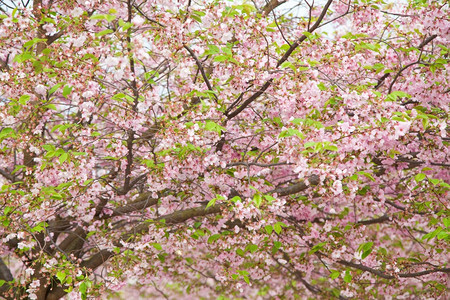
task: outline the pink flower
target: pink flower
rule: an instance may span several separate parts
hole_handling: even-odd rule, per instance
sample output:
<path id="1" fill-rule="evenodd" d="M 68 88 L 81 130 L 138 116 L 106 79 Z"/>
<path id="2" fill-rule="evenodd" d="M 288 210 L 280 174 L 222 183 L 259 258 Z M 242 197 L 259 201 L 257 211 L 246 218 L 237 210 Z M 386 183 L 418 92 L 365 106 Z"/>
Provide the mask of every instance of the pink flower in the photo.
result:
<path id="1" fill-rule="evenodd" d="M 395 127 L 395 131 L 394 135 L 395 139 L 397 139 L 402 136 L 406 135 L 411 125 L 411 122 L 407 121 L 405 122 L 398 122 L 396 126 Z"/>
<path id="2" fill-rule="evenodd" d="M 35 88 L 35 92 L 40 95 L 45 96 L 47 94 L 47 90 L 45 86 L 41 84 L 38 84 Z"/>
<path id="3" fill-rule="evenodd" d="M 139 26 L 141 26 L 145 21 L 146 20 L 139 15 L 136 15 L 131 21 L 134 25 Z"/>
<path id="4" fill-rule="evenodd" d="M 55 24 L 50 23 L 46 23 L 48 24 L 43 25 L 43 29 L 46 31 L 47 35 L 51 35 L 55 34 L 57 30 L 56 29 L 54 25 Z"/>
<path id="5" fill-rule="evenodd" d="M 333 193 L 336 195 L 341 194 L 343 190 L 342 187 L 342 182 L 340 180 L 336 180 L 333 184 Z"/>
<path id="6" fill-rule="evenodd" d="M 86 39 L 86 36 L 85 35 L 81 35 L 81 36 L 77 38 L 77 39 L 73 41 L 73 46 L 75 47 L 79 47 L 83 46 L 84 43 Z"/>

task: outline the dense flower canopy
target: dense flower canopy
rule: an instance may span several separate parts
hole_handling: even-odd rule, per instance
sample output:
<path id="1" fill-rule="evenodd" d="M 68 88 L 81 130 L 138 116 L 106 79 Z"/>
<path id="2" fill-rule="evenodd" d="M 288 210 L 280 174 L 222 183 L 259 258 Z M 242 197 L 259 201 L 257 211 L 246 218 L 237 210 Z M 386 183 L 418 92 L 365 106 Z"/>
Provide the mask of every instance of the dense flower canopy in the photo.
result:
<path id="1" fill-rule="evenodd" d="M 450 185 L 449 66 L 450 27 L 448 2 L 416 0 L 393 4 L 378 0 L 279 1 L 103 0 L 38 0 L 34 1 L 0 1 L 0 187 L 0 299 L 89 299 L 117 295 L 151 298 L 235 299 L 372 298 L 444 298 L 449 280 Z"/>

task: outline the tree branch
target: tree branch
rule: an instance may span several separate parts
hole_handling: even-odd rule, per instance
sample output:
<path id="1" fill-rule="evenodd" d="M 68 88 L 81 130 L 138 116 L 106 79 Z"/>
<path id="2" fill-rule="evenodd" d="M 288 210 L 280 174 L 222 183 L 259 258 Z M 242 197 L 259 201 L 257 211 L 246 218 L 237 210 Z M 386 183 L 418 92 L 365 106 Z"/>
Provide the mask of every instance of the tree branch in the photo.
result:
<path id="1" fill-rule="evenodd" d="M 142 194 L 132 202 L 127 204 L 124 206 L 114 209 L 113 210 L 113 214 L 111 215 L 106 215 L 102 217 L 104 219 L 112 217 L 124 215 L 135 211 L 142 210 L 157 204 L 159 200 L 159 198 L 151 198 L 151 192 L 147 192 Z"/>
<path id="2" fill-rule="evenodd" d="M 351 262 L 343 260 L 338 260 L 337 263 L 364 271 L 366 271 L 379 277 L 386 279 L 393 279 L 397 277 L 393 275 L 391 275 L 387 274 L 380 270 L 375 269 L 364 265 Z M 416 277 L 422 276 L 434 273 L 440 273 L 438 272 L 449 274 L 450 272 L 450 268 L 438 268 L 434 269 L 417 272 L 409 273 L 399 273 L 397 276 L 403 278 L 407 278 Z"/>
<path id="3" fill-rule="evenodd" d="M 366 220 L 358 221 L 357 224 L 368 225 L 380 223 L 391 220 L 389 219 L 391 218 L 387 215 L 384 215 L 378 218 Z"/>
<path id="4" fill-rule="evenodd" d="M 285 61 L 287 60 L 292 53 L 303 41 L 307 39 L 307 35 L 302 35 L 298 40 L 291 45 L 291 46 L 279 61 L 278 60 L 277 67 L 278 67 Z M 332 4 L 333 0 L 328 0 L 321 13 L 316 21 L 313 25 L 307 32 L 311 33 L 316 30 L 322 21 L 325 16 L 327 11 L 331 4 Z"/>
<path id="5" fill-rule="evenodd" d="M 2 169 L 0 169 L 0 175 L 1 175 L 7 179 L 12 182 L 13 182 L 17 181 L 15 180 L 15 176 L 12 174 Z"/>
<path id="6" fill-rule="evenodd" d="M 201 206 L 187 209 L 173 212 L 173 213 L 165 215 L 155 219 L 155 221 L 162 222 L 166 224 L 177 224 L 182 223 L 186 221 L 191 218 L 198 217 L 219 213 L 224 206 L 224 205 L 219 204 L 206 208 L 206 205 Z M 121 236 L 120 240 L 124 241 L 128 240 L 137 234 L 142 234 L 148 231 L 149 223 L 142 223 Z"/>
<path id="7" fill-rule="evenodd" d="M 195 61 L 202 75 L 202 77 L 206 84 L 209 90 L 212 91 L 215 98 L 216 104 L 218 100 L 218 99 L 213 89 L 211 84 L 208 79 L 202 64 L 199 60 L 195 54 L 187 45 L 183 45 L 184 48 L 188 51 L 191 56 Z"/>
<path id="8" fill-rule="evenodd" d="M 416 48 L 421 49 L 424 47 L 438 36 L 435 34 L 430 36 L 429 37 L 422 41 L 420 45 Z"/>
<path id="9" fill-rule="evenodd" d="M 265 163 L 247 162 L 237 162 L 233 163 L 227 164 L 227 167 L 241 166 L 245 166 L 249 167 L 250 166 L 254 166 L 266 168 L 276 166 L 288 165 L 292 165 L 292 163 L 283 162 L 275 163 L 263 164 Z"/>
<path id="10" fill-rule="evenodd" d="M 283 4 L 287 2 L 287 0 L 277 1 L 279 0 L 271 0 L 259 11 L 261 11 L 263 15 L 268 16 L 274 9 Z"/>
<path id="11" fill-rule="evenodd" d="M 266 91 L 268 87 L 273 83 L 273 79 L 269 79 L 259 90 L 242 103 L 242 105 L 232 112 L 229 107 L 225 113 L 226 114 L 228 121 L 236 116 L 242 111 L 251 103 L 255 100 Z M 306 35 L 302 35 L 297 41 L 293 43 L 280 60 L 278 61 L 277 66 L 278 67 L 285 61 L 287 60 L 292 53 L 303 41 L 307 39 Z M 316 30 L 322 21 L 326 14 L 333 0 L 328 0 L 322 11 L 320 15 L 312 27 L 308 30 L 309 34 Z"/>
<path id="12" fill-rule="evenodd" d="M 426 63 L 419 60 L 409 64 L 400 69 L 394 77 L 390 85 L 388 90 L 388 94 L 390 94 L 392 92 L 393 86 L 398 78 L 401 74 L 403 71 L 412 66 L 418 64 L 426 64 Z"/>
<path id="13" fill-rule="evenodd" d="M 9 282 L 13 280 L 14 279 L 10 270 L 6 265 L 3 260 L 3 259 L 0 258 L 0 280 L 5 280 L 3 281 Z M 0 286 L 0 293 L 4 293 L 10 288 L 8 284 L 5 283 L 4 285 Z"/>
<path id="14" fill-rule="evenodd" d="M 305 181 L 302 181 L 292 185 L 290 185 L 286 187 L 280 187 L 272 190 L 267 193 L 276 193 L 280 196 L 285 196 L 295 194 L 305 190 L 311 186 L 314 186 L 319 184 L 319 176 L 315 175 L 312 175 L 307 178 L 309 184 L 305 183 Z"/>

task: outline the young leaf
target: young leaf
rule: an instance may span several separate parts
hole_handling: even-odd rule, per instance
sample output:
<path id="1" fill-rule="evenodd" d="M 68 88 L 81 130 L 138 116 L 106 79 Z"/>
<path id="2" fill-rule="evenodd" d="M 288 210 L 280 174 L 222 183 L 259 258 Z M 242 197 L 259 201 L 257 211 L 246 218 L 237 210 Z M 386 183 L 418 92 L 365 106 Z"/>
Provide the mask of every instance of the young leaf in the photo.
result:
<path id="1" fill-rule="evenodd" d="M 210 244 L 218 240 L 221 236 L 220 234 L 216 234 L 212 235 L 209 237 L 207 242 Z"/>

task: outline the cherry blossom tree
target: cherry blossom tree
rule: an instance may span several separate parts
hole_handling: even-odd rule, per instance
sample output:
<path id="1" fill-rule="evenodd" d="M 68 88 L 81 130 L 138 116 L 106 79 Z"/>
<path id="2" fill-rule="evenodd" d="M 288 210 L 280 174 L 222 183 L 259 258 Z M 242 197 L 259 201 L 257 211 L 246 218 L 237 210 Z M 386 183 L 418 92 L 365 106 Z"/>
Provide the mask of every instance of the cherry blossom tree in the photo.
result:
<path id="1" fill-rule="evenodd" d="M 450 199 L 449 54 L 450 37 L 449 2 L 416 0 L 392 4 L 379 0 L 296 0 L 215 1 L 167 0 L 2 0 L 0 16 L 0 296 L 6 299 L 98 299 L 109 295 L 169 299 L 256 299 L 445 298 L 449 282 Z"/>

